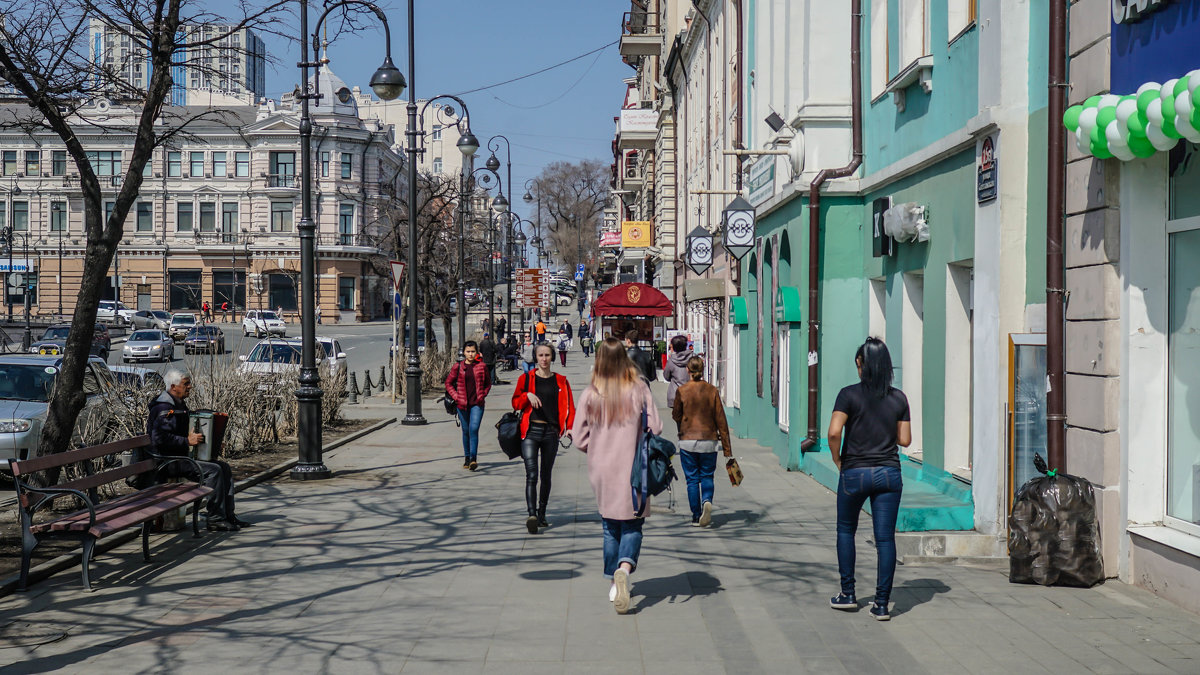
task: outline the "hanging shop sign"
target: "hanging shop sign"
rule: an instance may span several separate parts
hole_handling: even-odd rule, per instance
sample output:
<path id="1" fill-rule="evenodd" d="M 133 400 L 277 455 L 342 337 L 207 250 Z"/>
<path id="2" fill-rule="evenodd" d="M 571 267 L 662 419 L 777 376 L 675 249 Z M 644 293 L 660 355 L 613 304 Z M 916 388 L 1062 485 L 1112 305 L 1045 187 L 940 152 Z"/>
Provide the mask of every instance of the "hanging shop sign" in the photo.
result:
<path id="1" fill-rule="evenodd" d="M 723 236 L 723 246 L 730 255 L 739 260 L 755 247 L 756 217 L 754 207 L 741 196 L 736 196 L 722 212 Z"/>
<path id="2" fill-rule="evenodd" d="M 774 195 L 775 183 L 775 155 L 763 155 L 751 165 L 747 182 L 747 199 L 752 205 L 756 206 L 768 200 Z"/>
<path id="3" fill-rule="evenodd" d="M 602 247 L 621 247 L 621 232 L 616 230 L 611 231 L 602 231 L 600 234 L 599 245 Z"/>
<path id="4" fill-rule="evenodd" d="M 701 226 L 697 225 L 687 236 L 687 249 L 686 264 L 695 274 L 700 275 L 711 267 L 713 260 L 713 236 Z"/>
<path id="5" fill-rule="evenodd" d="M 652 223 L 649 221 L 623 221 L 622 225 L 621 240 L 621 246 L 625 248 L 645 248 L 651 246 L 652 242 Z"/>
<path id="6" fill-rule="evenodd" d="M 977 203 L 982 204 L 996 199 L 998 183 L 998 165 L 995 146 L 995 135 L 988 135 L 981 140 L 977 160 Z"/>

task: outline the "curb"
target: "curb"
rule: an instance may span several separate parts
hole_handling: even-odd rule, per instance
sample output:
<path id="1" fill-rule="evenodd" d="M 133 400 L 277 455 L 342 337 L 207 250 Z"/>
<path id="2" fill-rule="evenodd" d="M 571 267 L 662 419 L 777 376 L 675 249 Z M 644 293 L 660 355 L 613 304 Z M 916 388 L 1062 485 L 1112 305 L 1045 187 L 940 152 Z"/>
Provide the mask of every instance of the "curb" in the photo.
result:
<path id="1" fill-rule="evenodd" d="M 68 568 L 79 566 L 81 559 L 81 551 L 67 553 L 32 567 L 29 573 L 29 586 Z M 234 492 L 236 493 L 276 477 L 293 467 L 299 459 L 292 459 L 235 483 Z M 324 448 L 324 452 L 336 450 L 351 442 L 396 422 L 396 417 L 384 420 L 332 442 Z M 138 538 L 141 532 L 136 528 L 128 532 L 97 542 L 92 558 Z M 20 572 L 0 579 L 0 599 L 17 591 L 20 581 Z M 189 525 L 180 532 L 187 532 Z"/>

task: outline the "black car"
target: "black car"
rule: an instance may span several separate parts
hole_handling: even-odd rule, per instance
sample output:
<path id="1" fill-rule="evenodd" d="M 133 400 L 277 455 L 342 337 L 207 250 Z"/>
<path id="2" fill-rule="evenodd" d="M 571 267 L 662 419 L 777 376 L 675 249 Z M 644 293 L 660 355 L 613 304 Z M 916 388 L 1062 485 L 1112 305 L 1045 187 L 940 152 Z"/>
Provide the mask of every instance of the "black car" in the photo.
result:
<path id="1" fill-rule="evenodd" d="M 202 353 L 208 353 L 225 354 L 225 340 L 223 332 L 220 328 L 209 324 L 196 326 L 189 331 L 184 340 L 184 346 L 185 354 Z"/>
<path id="2" fill-rule="evenodd" d="M 47 328 L 40 339 L 31 345 L 30 352 L 35 354 L 48 355 L 62 355 L 65 351 L 65 345 L 71 329 L 71 324 L 57 324 Z M 89 353 L 107 361 L 111 345 L 111 338 L 107 325 L 96 323 L 94 329 Z"/>

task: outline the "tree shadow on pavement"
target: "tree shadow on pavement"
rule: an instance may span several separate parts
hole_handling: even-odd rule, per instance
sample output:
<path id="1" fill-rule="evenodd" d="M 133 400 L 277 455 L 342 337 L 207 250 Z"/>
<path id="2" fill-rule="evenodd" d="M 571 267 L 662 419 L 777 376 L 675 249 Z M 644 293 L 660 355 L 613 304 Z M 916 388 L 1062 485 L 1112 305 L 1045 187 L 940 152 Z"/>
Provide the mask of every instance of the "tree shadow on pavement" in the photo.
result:
<path id="1" fill-rule="evenodd" d="M 893 607 L 891 613 L 895 616 L 903 614 L 920 604 L 932 601 L 936 595 L 948 592 L 952 589 L 939 579 L 922 578 L 905 580 L 894 588 L 892 598 Z"/>
<path id="2" fill-rule="evenodd" d="M 724 590 L 717 578 L 706 572 L 685 572 L 668 577 L 648 579 L 635 583 L 631 591 L 631 595 L 642 596 L 631 613 L 638 613 L 668 599 L 673 603 L 678 601 L 685 602 L 695 597 L 712 595 Z"/>

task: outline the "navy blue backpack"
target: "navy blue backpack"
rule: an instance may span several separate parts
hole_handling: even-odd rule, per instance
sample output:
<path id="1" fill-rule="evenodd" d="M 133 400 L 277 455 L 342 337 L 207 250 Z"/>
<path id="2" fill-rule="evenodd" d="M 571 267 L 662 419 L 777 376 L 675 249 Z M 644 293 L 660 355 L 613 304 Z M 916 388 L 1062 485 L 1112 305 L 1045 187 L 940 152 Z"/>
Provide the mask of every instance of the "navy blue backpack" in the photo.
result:
<path id="1" fill-rule="evenodd" d="M 642 431 L 635 452 L 631 475 L 632 499 L 636 517 L 642 517 L 649 502 L 649 496 L 656 496 L 669 489 L 671 482 L 677 478 L 672 462 L 676 450 L 674 444 L 660 436 L 652 433 L 648 427 L 648 415 L 644 406 L 640 414 L 640 427 Z"/>

